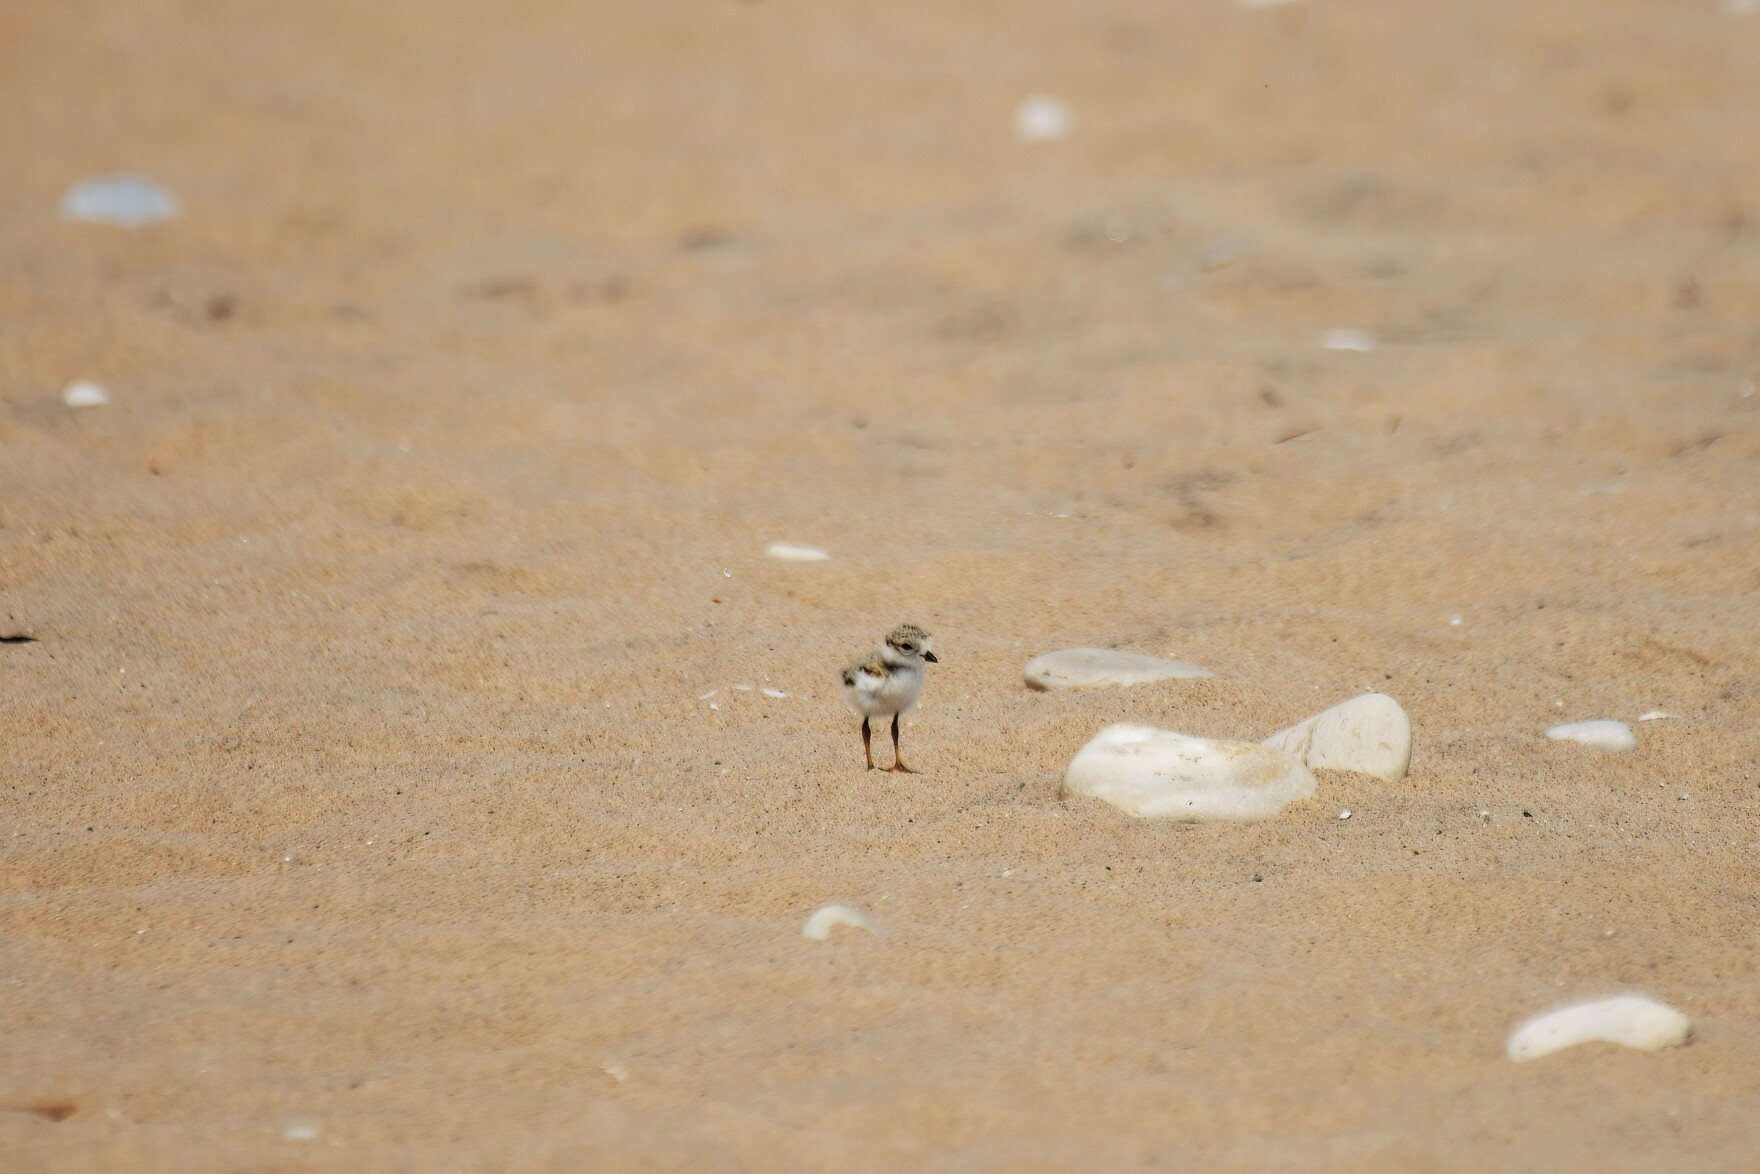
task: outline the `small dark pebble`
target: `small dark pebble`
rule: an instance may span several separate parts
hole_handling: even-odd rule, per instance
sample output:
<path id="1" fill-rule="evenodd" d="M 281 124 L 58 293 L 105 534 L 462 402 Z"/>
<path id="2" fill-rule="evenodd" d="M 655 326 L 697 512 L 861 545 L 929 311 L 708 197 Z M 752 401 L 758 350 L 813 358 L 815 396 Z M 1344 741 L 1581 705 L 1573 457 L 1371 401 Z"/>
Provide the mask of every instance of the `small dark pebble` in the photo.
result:
<path id="1" fill-rule="evenodd" d="M 1259 874 L 1254 874 L 1252 878 L 1254 883 L 1262 883 L 1262 876 Z"/>
<path id="2" fill-rule="evenodd" d="M 1527 810 L 1523 810 L 1522 814 L 1524 818 L 1532 818 L 1532 813 Z"/>

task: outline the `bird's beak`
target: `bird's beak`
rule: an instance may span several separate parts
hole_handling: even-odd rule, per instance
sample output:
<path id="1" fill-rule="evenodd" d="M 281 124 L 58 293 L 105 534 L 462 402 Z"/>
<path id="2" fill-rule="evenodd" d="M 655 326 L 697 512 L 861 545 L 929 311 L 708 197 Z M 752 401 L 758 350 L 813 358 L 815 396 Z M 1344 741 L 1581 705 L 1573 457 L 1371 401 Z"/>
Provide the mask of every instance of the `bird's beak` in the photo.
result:
<path id="1" fill-rule="evenodd" d="M 937 656 L 931 651 L 926 651 L 923 656 L 924 660 L 930 663 L 939 663 Z"/>

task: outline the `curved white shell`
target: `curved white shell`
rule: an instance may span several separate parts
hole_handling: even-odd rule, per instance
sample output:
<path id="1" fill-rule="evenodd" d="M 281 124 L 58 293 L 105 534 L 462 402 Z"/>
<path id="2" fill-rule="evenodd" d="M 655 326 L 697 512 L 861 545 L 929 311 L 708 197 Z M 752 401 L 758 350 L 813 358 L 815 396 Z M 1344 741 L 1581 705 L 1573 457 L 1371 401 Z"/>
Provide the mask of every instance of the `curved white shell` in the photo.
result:
<path id="1" fill-rule="evenodd" d="M 1412 746 L 1412 730 L 1409 717 L 1394 698 L 1374 692 L 1355 697 L 1265 738 L 1264 745 L 1282 750 L 1304 761 L 1309 768 L 1354 771 L 1397 783 L 1408 773 Z"/>
<path id="2" fill-rule="evenodd" d="M 1313 796 L 1317 784 L 1308 769 L 1290 754 L 1253 743 L 1206 739 L 1142 726 L 1114 725 L 1104 730 L 1077 753 L 1066 772 L 1064 794 L 1097 797 L 1133 815 L 1193 821 L 1250 820 L 1274 816 L 1288 803 Z"/>
<path id="3" fill-rule="evenodd" d="M 818 909 L 807 920 L 802 931 L 802 936 L 812 940 L 823 941 L 828 939 L 833 929 L 839 927 L 859 928 L 880 937 L 886 934 L 881 925 L 864 913 L 850 906 L 839 904 L 829 904 Z"/>
<path id="4" fill-rule="evenodd" d="M 1056 650 L 1036 657 L 1025 666 L 1025 680 L 1028 686 L 1040 690 L 1110 686 L 1125 686 L 1165 679 L 1207 678 L 1214 676 L 1210 671 L 1183 662 L 1112 649 L 1081 647 Z"/>
<path id="5" fill-rule="evenodd" d="M 1506 1050 L 1511 1061 L 1530 1061 L 1583 1042 L 1606 1042 L 1641 1050 L 1652 1051 L 1685 1043 L 1691 1031 L 1689 1018 L 1671 1007 L 1642 996 L 1626 995 L 1566 1006 L 1538 1015 L 1519 1026 L 1509 1038 Z"/>

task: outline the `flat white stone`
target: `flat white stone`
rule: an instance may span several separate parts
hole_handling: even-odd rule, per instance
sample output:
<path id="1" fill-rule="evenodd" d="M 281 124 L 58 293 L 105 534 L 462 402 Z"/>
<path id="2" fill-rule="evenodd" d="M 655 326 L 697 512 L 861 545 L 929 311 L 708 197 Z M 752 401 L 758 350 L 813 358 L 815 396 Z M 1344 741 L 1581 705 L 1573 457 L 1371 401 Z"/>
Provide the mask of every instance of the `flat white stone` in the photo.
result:
<path id="1" fill-rule="evenodd" d="M 1014 132 L 1017 139 L 1025 143 L 1060 140 L 1067 137 L 1074 131 L 1074 117 L 1069 105 L 1054 97 L 1042 94 L 1029 96 L 1021 101 L 1016 110 L 1014 120 Z"/>
<path id="2" fill-rule="evenodd" d="M 830 554 L 822 550 L 804 546 L 777 542 L 768 546 L 765 552 L 767 557 L 784 561 L 802 562 L 825 561 L 831 558 Z"/>
<path id="3" fill-rule="evenodd" d="M 98 222 L 126 228 L 133 228 L 175 217 L 179 211 L 176 199 L 168 192 L 142 177 L 130 175 L 118 175 L 92 179 L 73 185 L 64 195 L 60 205 L 60 214 L 64 220 Z"/>
<path id="4" fill-rule="evenodd" d="M 1505 1052 L 1511 1061 L 1529 1061 L 1584 1042 L 1606 1042 L 1649 1052 L 1685 1043 L 1692 1027 L 1687 1016 L 1662 1003 L 1638 995 L 1625 995 L 1569 1005 L 1530 1018 L 1510 1035 Z"/>
<path id="5" fill-rule="evenodd" d="M 1195 821 L 1254 820 L 1273 816 L 1290 802 L 1311 797 L 1317 788 L 1312 773 L 1288 753 L 1252 743 L 1200 738 L 1154 728 L 1122 724 L 1107 727 L 1077 753 L 1067 769 L 1063 787 L 1065 795 L 1097 797 L 1135 816 Z"/>
<path id="6" fill-rule="evenodd" d="M 830 904 L 817 909 L 807 920 L 802 931 L 803 938 L 820 941 L 827 940 L 835 927 L 846 927 L 861 929 L 878 936 L 885 936 L 885 930 L 880 924 L 866 914 L 850 906 L 839 904 Z"/>
<path id="7" fill-rule="evenodd" d="M 1547 730 L 1545 735 L 1550 739 L 1574 742 L 1600 749 L 1615 751 L 1629 751 L 1635 748 L 1636 740 L 1628 726 L 1623 722 L 1612 720 L 1591 720 L 1558 725 Z"/>
<path id="8" fill-rule="evenodd" d="M 1295 756 L 1311 768 L 1354 771 L 1395 783 L 1406 777 L 1413 743 L 1410 719 L 1395 699 L 1379 693 L 1368 693 L 1343 702 L 1268 737 L 1263 744 Z"/>
<path id="9" fill-rule="evenodd" d="M 1214 676 L 1210 671 L 1182 662 L 1117 650 L 1081 647 L 1057 650 L 1036 657 L 1025 666 L 1025 679 L 1028 686 L 1041 690 L 1132 685 L 1159 680 L 1208 678 Z"/>
<path id="10" fill-rule="evenodd" d="M 108 405 L 110 401 L 107 393 L 102 386 L 94 382 L 79 379 L 69 384 L 63 392 L 63 401 L 66 406 L 74 408 L 82 408 Z"/>
<path id="11" fill-rule="evenodd" d="M 1641 715 L 1638 719 L 1641 722 L 1646 722 L 1658 720 L 1671 719 L 1676 716 L 1665 711 L 1657 710 L 1652 710 Z"/>

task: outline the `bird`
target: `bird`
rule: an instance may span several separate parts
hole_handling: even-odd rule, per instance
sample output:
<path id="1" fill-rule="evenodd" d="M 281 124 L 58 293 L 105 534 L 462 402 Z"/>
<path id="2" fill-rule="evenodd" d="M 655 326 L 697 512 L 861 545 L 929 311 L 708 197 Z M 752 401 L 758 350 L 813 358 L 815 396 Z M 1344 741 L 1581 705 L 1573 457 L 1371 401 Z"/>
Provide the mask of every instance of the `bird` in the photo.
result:
<path id="1" fill-rule="evenodd" d="M 888 771 L 917 773 L 903 761 L 899 748 L 899 716 L 917 702 L 926 678 L 925 663 L 940 663 L 931 646 L 931 634 L 914 624 L 901 624 L 891 630 L 869 658 L 851 665 L 841 673 L 845 698 L 853 710 L 862 715 L 861 729 L 868 770 L 876 769 L 871 750 L 871 718 L 890 716 L 895 761 Z"/>

